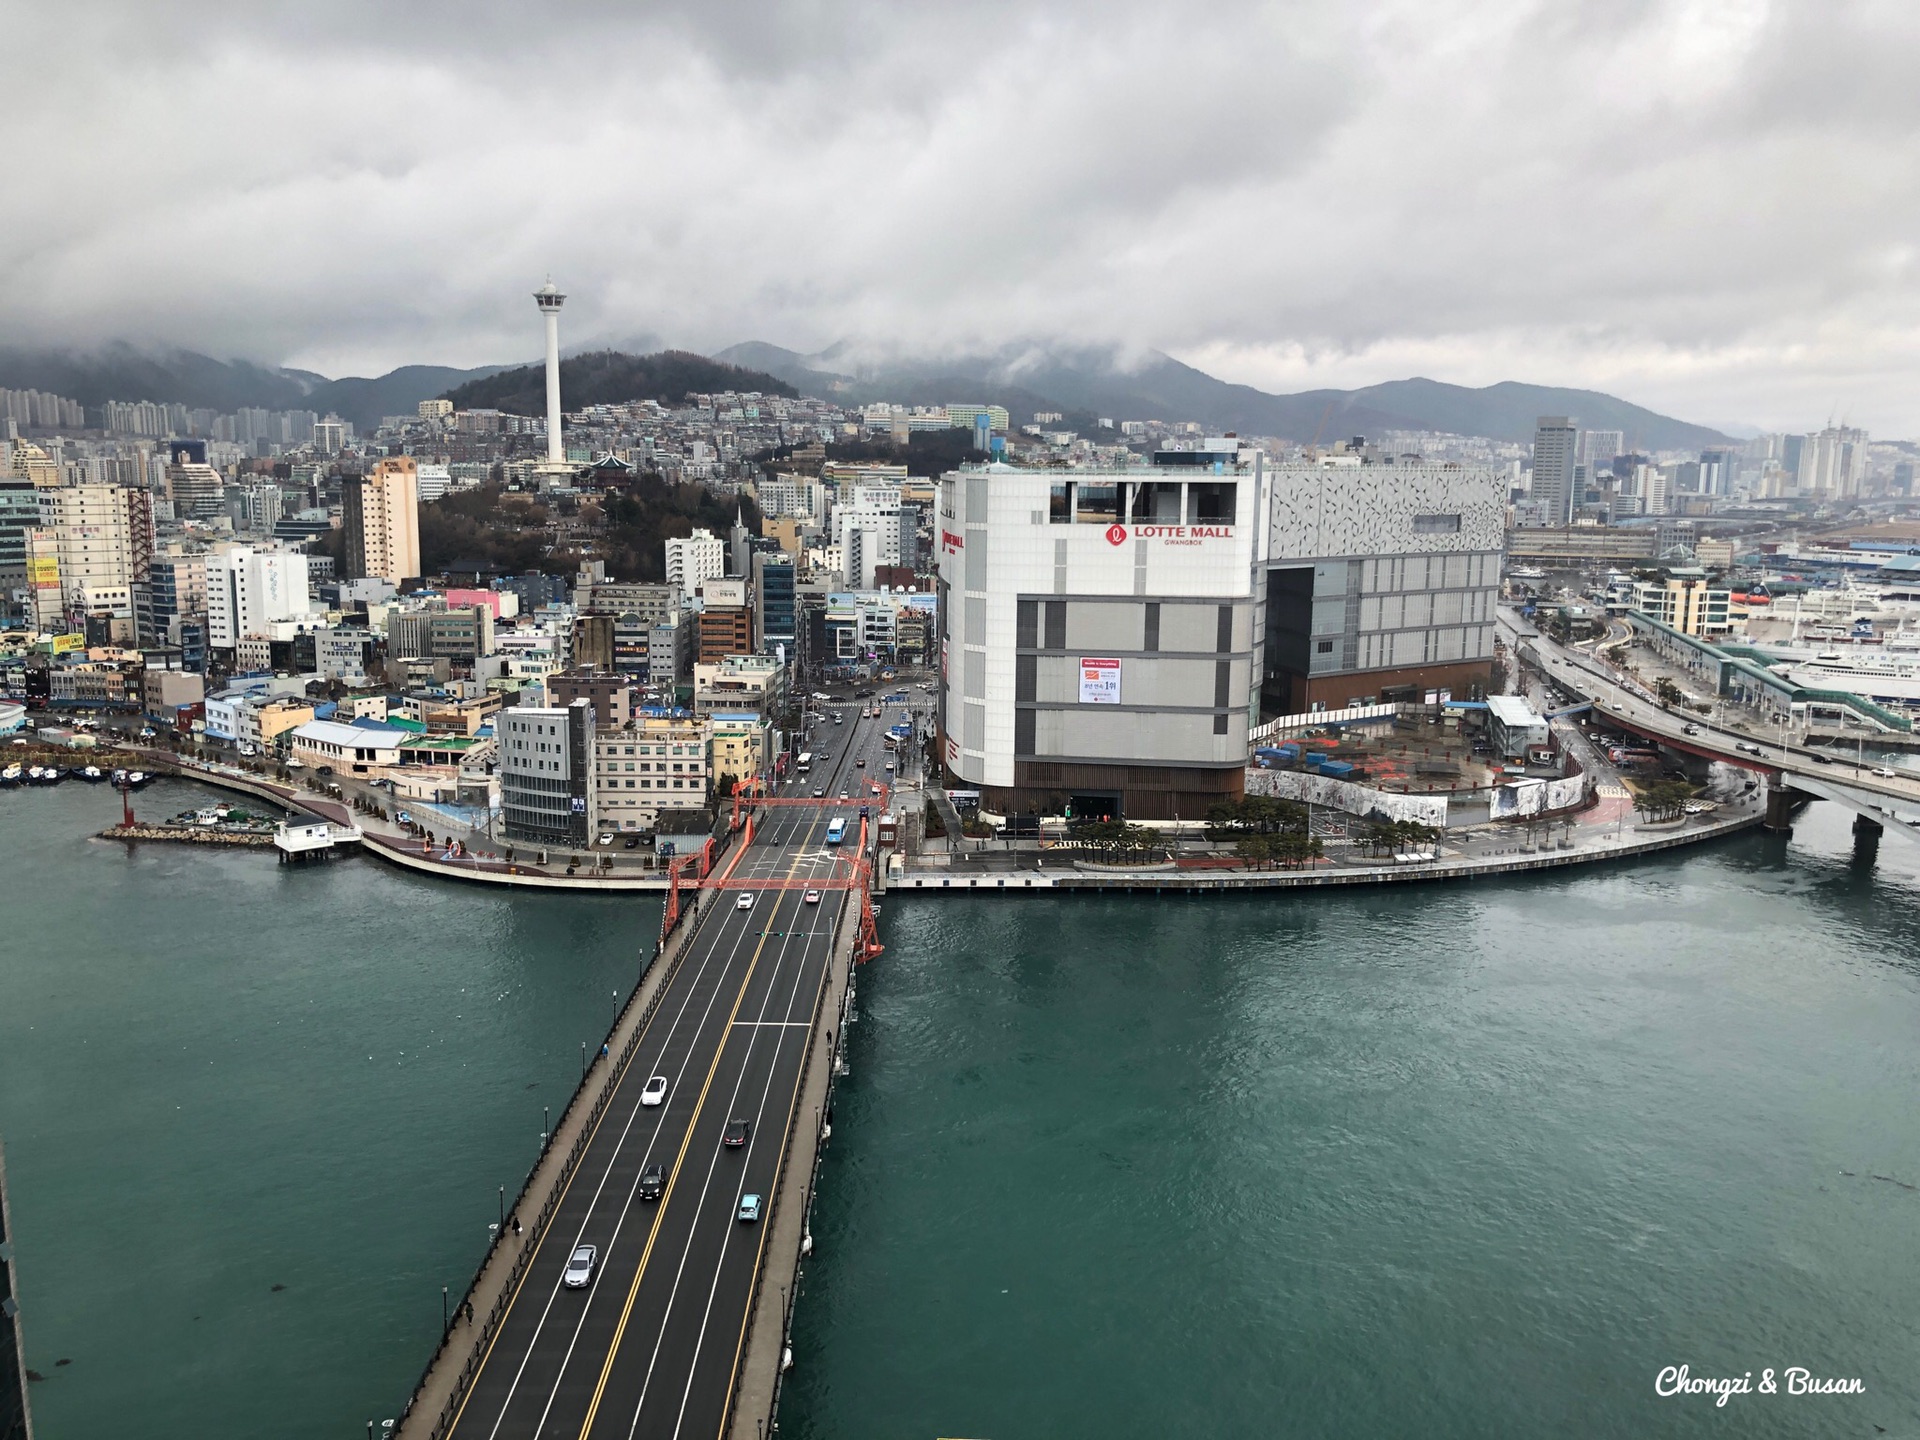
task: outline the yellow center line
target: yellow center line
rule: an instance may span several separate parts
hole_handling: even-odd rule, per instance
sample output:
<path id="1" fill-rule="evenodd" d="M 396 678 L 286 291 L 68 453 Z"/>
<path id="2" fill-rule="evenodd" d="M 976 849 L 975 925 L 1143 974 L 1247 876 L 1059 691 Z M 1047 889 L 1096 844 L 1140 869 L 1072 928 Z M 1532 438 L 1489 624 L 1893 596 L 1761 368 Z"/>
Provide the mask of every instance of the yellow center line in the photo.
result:
<path id="1" fill-rule="evenodd" d="M 580 1440 L 585 1440 L 592 1428 L 648 1264 L 700 1115 L 753 976 L 771 933 L 763 930 L 718 1043 L 712 1061 L 659 1205 L 639 1264 L 627 1295 L 588 1409 L 579 1432 Z M 797 856 L 788 871 L 788 879 L 800 862 Z"/>
<path id="2" fill-rule="evenodd" d="M 557 1223 L 548 1226 L 536 1241 L 532 1255 L 514 1289 L 494 1335 L 489 1341 L 447 1433 L 450 1437 L 457 1431 L 467 1405 L 479 1388 L 479 1379 L 491 1357 L 494 1349 L 506 1332 L 508 1320 L 522 1289 L 535 1270 L 539 1254 L 546 1239 L 557 1227 Z M 582 1159 L 565 1183 L 555 1204 L 555 1222 L 575 1179 L 586 1170 L 585 1157 L 601 1125 L 614 1110 L 611 1095 L 608 1104 L 589 1130 L 582 1151 Z M 634 1053 L 637 1057 L 640 1044 L 650 1032 L 653 1023 L 666 1008 L 664 1002 L 653 1016 L 649 1016 L 636 1039 Z M 623 1072 L 613 1092 L 616 1096 L 626 1082 L 629 1072 Z"/>

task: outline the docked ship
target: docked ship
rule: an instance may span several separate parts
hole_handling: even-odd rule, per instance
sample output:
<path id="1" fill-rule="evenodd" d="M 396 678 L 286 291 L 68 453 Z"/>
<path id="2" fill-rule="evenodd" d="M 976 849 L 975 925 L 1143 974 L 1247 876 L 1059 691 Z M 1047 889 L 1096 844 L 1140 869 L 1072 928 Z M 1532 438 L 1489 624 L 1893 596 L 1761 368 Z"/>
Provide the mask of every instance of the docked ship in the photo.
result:
<path id="1" fill-rule="evenodd" d="M 1806 688 L 1848 691 L 1883 705 L 1920 708 L 1920 656 L 1867 650 L 1851 651 L 1825 650 L 1804 658 L 1797 656 L 1776 665 L 1781 675 Z"/>

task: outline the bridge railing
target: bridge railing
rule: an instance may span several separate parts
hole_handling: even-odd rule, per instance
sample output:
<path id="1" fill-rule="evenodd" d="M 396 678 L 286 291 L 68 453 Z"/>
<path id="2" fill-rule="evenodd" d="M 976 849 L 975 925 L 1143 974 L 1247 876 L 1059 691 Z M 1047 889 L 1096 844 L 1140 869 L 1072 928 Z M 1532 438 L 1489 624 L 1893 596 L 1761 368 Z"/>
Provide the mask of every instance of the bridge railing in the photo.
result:
<path id="1" fill-rule="evenodd" d="M 547 1229 L 613 1095 L 654 1015 L 659 1009 L 698 928 L 698 923 L 677 930 L 682 942 L 670 956 L 660 984 L 655 987 L 619 1052 L 604 1065 L 596 1060 L 549 1134 L 508 1215 L 517 1220 L 551 1157 L 556 1140 L 580 1110 L 598 1069 L 597 1094 L 588 1105 L 560 1169 L 545 1180 L 546 1198 L 523 1235 L 512 1237 L 522 1245 L 495 1299 L 469 1342 L 469 1351 L 433 1424 L 424 1432 L 428 1440 L 440 1440 L 448 1433 Z M 455 1348 L 455 1328 L 449 1324 L 402 1413 L 400 1424 L 403 1431 L 414 1405 L 442 1360 Z M 610 1032 L 617 1035 L 667 948 L 664 943 L 655 945 Z M 495 1234 L 461 1302 L 465 1305 L 510 1236 L 504 1225 Z"/>

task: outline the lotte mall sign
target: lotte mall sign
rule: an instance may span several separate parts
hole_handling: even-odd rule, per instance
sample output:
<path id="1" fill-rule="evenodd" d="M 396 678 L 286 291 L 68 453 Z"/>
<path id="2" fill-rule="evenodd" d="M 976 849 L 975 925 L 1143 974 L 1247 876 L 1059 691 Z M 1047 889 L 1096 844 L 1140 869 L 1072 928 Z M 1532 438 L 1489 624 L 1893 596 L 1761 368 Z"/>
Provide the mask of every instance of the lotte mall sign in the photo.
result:
<path id="1" fill-rule="evenodd" d="M 1200 525 L 1188 526 L 1166 525 L 1137 525 L 1131 528 L 1115 522 L 1105 530 L 1105 537 L 1110 544 L 1117 547 L 1125 543 L 1129 537 L 1141 539 L 1159 539 L 1168 544 L 1179 545 L 1196 545 L 1210 539 L 1232 539 L 1233 527 L 1226 525 Z"/>

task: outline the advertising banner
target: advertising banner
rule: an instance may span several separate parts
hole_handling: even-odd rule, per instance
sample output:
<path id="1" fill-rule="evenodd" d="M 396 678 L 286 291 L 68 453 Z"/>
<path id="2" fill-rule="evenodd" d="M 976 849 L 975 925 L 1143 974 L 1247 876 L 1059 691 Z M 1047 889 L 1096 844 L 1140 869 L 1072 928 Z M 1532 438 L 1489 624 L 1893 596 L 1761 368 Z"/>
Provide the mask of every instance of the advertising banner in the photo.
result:
<path id="1" fill-rule="evenodd" d="M 1109 704 L 1116 705 L 1121 703 L 1121 662 L 1118 658 L 1080 657 L 1079 702 L 1083 704 Z"/>

